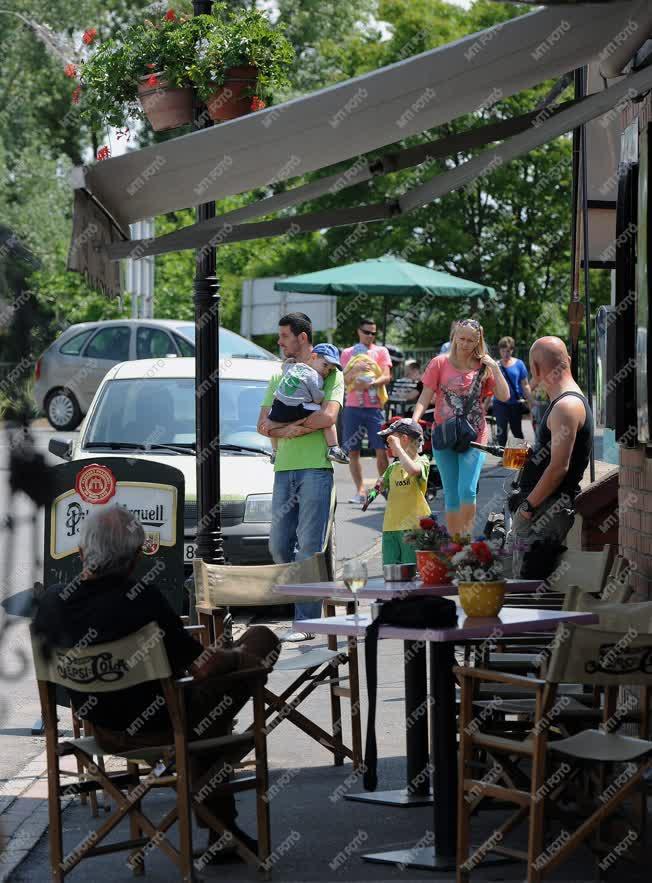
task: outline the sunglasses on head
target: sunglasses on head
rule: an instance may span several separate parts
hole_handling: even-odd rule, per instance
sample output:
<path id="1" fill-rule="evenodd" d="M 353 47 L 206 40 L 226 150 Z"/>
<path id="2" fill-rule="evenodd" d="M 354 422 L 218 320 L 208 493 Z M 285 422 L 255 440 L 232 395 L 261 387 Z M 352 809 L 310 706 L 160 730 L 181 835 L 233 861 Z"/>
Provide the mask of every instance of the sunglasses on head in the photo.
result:
<path id="1" fill-rule="evenodd" d="M 480 323 L 476 320 L 470 319 L 466 319 L 458 322 L 458 326 L 469 326 L 478 330 L 481 328 Z"/>

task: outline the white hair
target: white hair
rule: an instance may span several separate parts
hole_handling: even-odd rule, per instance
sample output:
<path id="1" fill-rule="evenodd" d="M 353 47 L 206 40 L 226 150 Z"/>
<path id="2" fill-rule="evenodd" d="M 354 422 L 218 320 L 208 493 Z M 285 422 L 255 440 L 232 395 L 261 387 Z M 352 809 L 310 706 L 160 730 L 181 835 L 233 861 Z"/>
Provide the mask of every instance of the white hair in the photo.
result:
<path id="1" fill-rule="evenodd" d="M 98 575 L 113 572 L 126 572 L 132 564 L 145 539 L 143 527 L 133 513 L 121 505 L 112 505 L 94 510 L 86 517 L 81 528 L 79 545 L 83 552 L 84 568 Z"/>

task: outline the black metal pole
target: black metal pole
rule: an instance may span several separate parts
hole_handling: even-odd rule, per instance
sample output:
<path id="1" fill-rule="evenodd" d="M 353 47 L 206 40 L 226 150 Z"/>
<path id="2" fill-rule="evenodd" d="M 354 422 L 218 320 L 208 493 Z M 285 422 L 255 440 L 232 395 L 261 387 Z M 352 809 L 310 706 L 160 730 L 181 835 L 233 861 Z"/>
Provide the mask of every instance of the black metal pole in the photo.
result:
<path id="1" fill-rule="evenodd" d="M 575 301 L 577 293 L 576 287 L 577 271 L 577 259 L 578 255 L 577 244 L 578 191 L 580 150 L 580 129 L 574 128 L 572 135 L 572 192 L 571 196 L 572 210 L 571 233 L 571 284 L 570 288 L 571 298 L 571 304 Z M 571 358 L 571 370 L 574 377 L 578 377 L 578 346 L 573 334 L 572 324 L 570 328 Z M 581 87 L 577 69 L 574 73 L 574 82 L 575 88 L 574 95 L 575 99 L 579 98 Z"/>
<path id="2" fill-rule="evenodd" d="M 220 494 L 219 410 L 219 288 L 216 276 L 216 249 L 210 245 L 197 250 L 194 289 L 194 300 L 196 331 L 196 366 L 195 377 L 196 399 L 196 453 L 198 520 L 196 540 L 198 557 L 209 563 L 224 564 L 221 525 Z M 207 128 L 213 125 L 202 104 L 195 93 L 193 125 L 196 130 Z M 215 217 L 215 201 L 197 206 L 196 217 L 198 223 Z M 193 15 L 211 14 L 213 0 L 193 0 Z"/>
<path id="3" fill-rule="evenodd" d="M 586 343 L 586 393 L 590 406 L 593 407 L 593 367 L 591 329 L 590 278 L 589 232 L 588 227 L 589 218 L 588 209 L 588 182 L 586 132 L 586 124 L 581 126 L 581 153 L 582 187 L 583 244 L 584 260 L 585 325 Z M 585 66 L 581 71 L 580 77 L 581 83 L 581 98 L 586 95 L 588 87 L 588 70 Z M 590 481 L 595 481 L 595 465 L 594 448 L 592 445 L 590 453 Z"/>

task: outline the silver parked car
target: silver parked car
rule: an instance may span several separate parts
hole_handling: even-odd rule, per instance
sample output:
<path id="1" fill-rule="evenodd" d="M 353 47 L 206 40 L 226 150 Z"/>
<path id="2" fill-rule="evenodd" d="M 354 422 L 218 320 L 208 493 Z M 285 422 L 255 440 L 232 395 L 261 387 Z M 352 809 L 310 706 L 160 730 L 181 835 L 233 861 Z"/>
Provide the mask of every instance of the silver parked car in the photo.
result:
<path id="1" fill-rule="evenodd" d="M 43 354 L 36 363 L 34 393 L 38 407 L 43 410 L 54 429 L 62 431 L 76 428 L 88 410 L 96 391 L 107 372 L 118 363 L 131 360 L 169 358 L 195 356 L 195 325 L 188 320 L 121 319 L 71 325 Z M 221 328 L 219 334 L 220 358 L 275 359 L 274 355 L 234 332 Z"/>

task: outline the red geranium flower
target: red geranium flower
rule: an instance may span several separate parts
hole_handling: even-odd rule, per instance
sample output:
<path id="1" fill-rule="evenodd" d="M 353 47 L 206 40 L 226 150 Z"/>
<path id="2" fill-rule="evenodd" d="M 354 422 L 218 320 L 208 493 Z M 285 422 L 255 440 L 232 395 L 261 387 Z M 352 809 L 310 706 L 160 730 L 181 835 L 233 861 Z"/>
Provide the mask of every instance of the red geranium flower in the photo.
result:
<path id="1" fill-rule="evenodd" d="M 159 85 L 159 80 L 157 76 L 153 74 L 147 79 L 146 83 L 148 86 L 155 87 Z"/>
<path id="2" fill-rule="evenodd" d="M 432 518 L 422 518 L 419 523 L 421 528 L 425 530 L 431 529 L 435 527 L 436 523 Z"/>
<path id="3" fill-rule="evenodd" d="M 81 86 L 77 86 L 74 90 L 71 96 L 71 102 L 74 104 L 78 104 L 80 100 L 81 90 Z"/>
<path id="4" fill-rule="evenodd" d="M 491 550 L 484 541 L 478 541 L 470 544 L 473 552 L 482 563 L 491 563 L 493 556 Z"/>
<path id="5" fill-rule="evenodd" d="M 176 15 L 173 9 L 169 9 L 164 16 L 165 20 L 169 21 L 173 21 L 176 19 Z"/>
<path id="6" fill-rule="evenodd" d="M 75 65 L 69 62 L 64 68 L 64 73 L 66 77 L 71 78 L 75 78 L 77 75 L 77 69 Z"/>
<path id="7" fill-rule="evenodd" d="M 251 104 L 251 111 L 257 111 L 266 108 L 266 103 L 261 99 L 257 96 L 253 96 Z"/>
<path id="8" fill-rule="evenodd" d="M 110 150 L 108 146 L 103 146 L 98 150 L 96 158 L 99 162 L 100 161 L 104 160 L 110 157 Z"/>
<path id="9" fill-rule="evenodd" d="M 94 40 L 97 35 L 97 29 L 93 28 L 89 28 L 84 31 L 82 38 L 83 44 L 90 45 Z"/>

